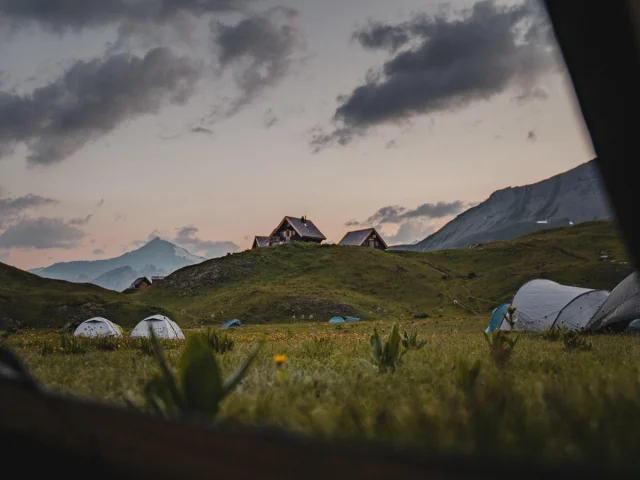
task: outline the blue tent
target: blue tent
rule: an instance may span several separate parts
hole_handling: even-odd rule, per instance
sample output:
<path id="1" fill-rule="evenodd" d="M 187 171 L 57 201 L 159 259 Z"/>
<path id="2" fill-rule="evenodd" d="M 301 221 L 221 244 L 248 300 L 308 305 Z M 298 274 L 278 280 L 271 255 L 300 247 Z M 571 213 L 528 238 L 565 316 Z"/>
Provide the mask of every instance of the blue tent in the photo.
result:
<path id="1" fill-rule="evenodd" d="M 632 321 L 631 321 L 626 330 L 627 332 L 640 333 L 640 319 L 636 319 Z"/>
<path id="2" fill-rule="evenodd" d="M 509 303 L 505 303 L 494 309 L 491 316 L 490 322 L 485 332 L 487 334 L 492 332 L 500 327 L 510 305 Z"/>
<path id="3" fill-rule="evenodd" d="M 334 317 L 329 320 L 329 323 L 344 323 L 345 320 L 341 317 Z"/>
<path id="4" fill-rule="evenodd" d="M 239 320 L 235 319 L 231 320 L 229 320 L 222 323 L 221 328 L 228 328 L 241 326 L 245 325 Z"/>
<path id="5" fill-rule="evenodd" d="M 359 322 L 360 320 L 360 318 L 352 317 L 348 316 L 344 319 L 348 322 Z"/>

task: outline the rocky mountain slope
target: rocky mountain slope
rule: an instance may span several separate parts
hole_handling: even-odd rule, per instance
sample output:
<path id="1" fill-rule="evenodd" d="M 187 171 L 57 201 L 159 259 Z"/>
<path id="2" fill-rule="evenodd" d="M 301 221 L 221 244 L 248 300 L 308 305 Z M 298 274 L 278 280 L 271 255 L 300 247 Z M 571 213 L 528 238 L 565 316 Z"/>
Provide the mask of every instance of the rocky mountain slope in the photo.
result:
<path id="1" fill-rule="evenodd" d="M 139 276 L 167 275 L 180 268 L 198 263 L 207 259 L 191 254 L 186 250 L 160 238 L 156 237 L 145 245 L 135 250 L 114 258 L 94 261 L 80 261 L 57 263 L 45 268 L 32 269 L 30 272 L 45 278 L 84 283 L 93 283 L 106 288 L 120 291 L 129 286 L 133 280 Z"/>
<path id="2" fill-rule="evenodd" d="M 394 248 L 400 250 L 423 251 L 465 248 L 471 244 L 508 240 L 543 229 L 573 225 L 589 221 L 611 219 L 612 215 L 594 159 L 571 170 L 534 184 L 517 187 L 511 187 L 494 192 L 487 200 L 459 215 L 435 233 L 418 243 Z"/>

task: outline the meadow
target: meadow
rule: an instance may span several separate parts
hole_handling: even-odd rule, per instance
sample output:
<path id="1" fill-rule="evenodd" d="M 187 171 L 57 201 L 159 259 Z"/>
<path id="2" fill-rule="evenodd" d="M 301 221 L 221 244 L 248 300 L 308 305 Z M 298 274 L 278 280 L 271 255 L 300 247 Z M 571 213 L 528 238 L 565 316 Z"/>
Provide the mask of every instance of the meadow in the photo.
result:
<path id="1" fill-rule="evenodd" d="M 499 461 L 503 456 L 530 457 L 538 461 L 571 461 L 615 468 L 635 464 L 637 431 L 640 427 L 640 338 L 628 335 L 586 337 L 586 349 L 575 348 L 560 340 L 553 341 L 538 334 L 521 334 L 503 366 L 492 355 L 482 332 L 489 318 L 480 316 L 412 320 L 399 323 L 400 332 L 414 330 L 424 346 L 407 350 L 396 370 L 378 371 L 372 363 L 370 341 L 374 328 L 385 338 L 393 326 L 393 320 L 338 324 L 314 323 L 248 326 L 227 331 L 233 342 L 231 350 L 215 355 L 226 378 L 248 357 L 254 345 L 262 343 L 256 358 L 238 387 L 222 401 L 216 419 L 253 425 L 278 427 L 302 435 L 373 441 L 414 447 L 482 453 Z M 20 355 L 35 378 L 47 388 L 62 393 L 128 407 L 125 398 L 138 405 L 143 405 L 145 387 L 160 370 L 148 342 L 127 338 L 71 341 L 52 331 L 26 329 L 5 337 L 3 342 Z M 164 351 L 171 368 L 177 368 L 185 342 L 163 341 Z M 199 335 L 200 330 L 186 330 L 187 335 Z"/>

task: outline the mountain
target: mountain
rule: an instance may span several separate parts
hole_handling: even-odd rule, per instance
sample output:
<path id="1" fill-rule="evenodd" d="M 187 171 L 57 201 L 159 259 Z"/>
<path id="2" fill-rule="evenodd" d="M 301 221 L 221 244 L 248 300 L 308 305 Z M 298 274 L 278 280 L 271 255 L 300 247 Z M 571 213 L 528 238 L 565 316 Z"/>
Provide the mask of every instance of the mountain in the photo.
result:
<path id="1" fill-rule="evenodd" d="M 114 258 L 91 261 L 78 261 L 57 263 L 47 267 L 30 270 L 30 272 L 45 278 L 72 281 L 70 282 L 94 283 L 103 287 L 120 291 L 130 285 L 132 280 L 139 276 L 166 275 L 180 268 L 200 262 L 207 259 L 191 254 L 186 250 L 160 238 L 156 237 L 145 245 L 135 250 Z"/>
<path id="2" fill-rule="evenodd" d="M 534 184 L 517 187 L 511 187 L 494 192 L 487 200 L 474 207 L 467 210 L 433 234 L 416 244 L 393 248 L 399 250 L 422 251 L 464 248 L 472 244 L 509 240 L 526 234 L 545 229 L 573 225 L 584 222 L 598 220 L 613 219 L 594 159 L 571 170 Z"/>

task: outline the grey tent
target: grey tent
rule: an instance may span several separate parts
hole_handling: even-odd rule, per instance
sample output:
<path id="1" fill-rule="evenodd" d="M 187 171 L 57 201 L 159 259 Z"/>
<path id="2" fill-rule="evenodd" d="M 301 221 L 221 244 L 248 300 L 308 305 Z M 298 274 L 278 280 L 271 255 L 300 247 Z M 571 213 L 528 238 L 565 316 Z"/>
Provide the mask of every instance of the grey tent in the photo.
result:
<path id="1" fill-rule="evenodd" d="M 513 321 L 515 331 L 545 331 L 555 326 L 578 330 L 584 328 L 593 314 L 602 304 L 608 296 L 610 292 L 563 285 L 546 279 L 536 279 L 526 283 L 518 290 L 513 299 L 512 305 L 515 309 Z M 506 330 L 510 329 L 507 322 L 503 321 L 499 329 Z"/>
<path id="2" fill-rule="evenodd" d="M 587 324 L 586 329 L 590 331 L 595 331 L 605 329 L 610 329 L 618 331 L 622 331 L 628 326 L 630 322 L 640 317 L 640 283 L 637 273 L 633 272 L 616 286 L 606 300 L 595 313 Z"/>
<path id="3" fill-rule="evenodd" d="M 629 325 L 626 330 L 626 332 L 633 333 L 640 333 L 640 319 L 636 319 L 632 321 L 631 321 Z"/>

